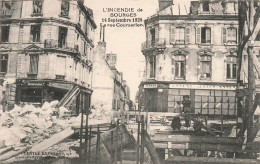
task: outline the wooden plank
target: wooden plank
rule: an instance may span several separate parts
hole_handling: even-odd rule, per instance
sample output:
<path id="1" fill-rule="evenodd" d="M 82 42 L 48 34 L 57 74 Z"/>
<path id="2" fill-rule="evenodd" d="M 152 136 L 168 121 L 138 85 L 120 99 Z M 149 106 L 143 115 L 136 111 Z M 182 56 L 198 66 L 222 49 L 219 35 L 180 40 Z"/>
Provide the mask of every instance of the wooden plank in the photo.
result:
<path id="1" fill-rule="evenodd" d="M 178 156 L 174 156 L 176 157 L 171 157 L 165 160 L 165 164 L 183 164 L 181 163 L 190 164 L 199 164 L 204 163 L 209 164 L 207 163 L 222 164 L 254 164 L 258 164 L 260 161 L 252 159 L 241 159 L 223 158 L 218 158 L 200 157 L 192 157 Z"/>
<path id="2" fill-rule="evenodd" d="M 11 151 L 0 156 L 0 161 L 4 161 L 11 158 L 16 156 L 20 154 L 25 152 L 31 148 L 31 146 L 28 146 L 20 150 L 16 151 Z"/>
<path id="3" fill-rule="evenodd" d="M 148 132 L 144 130 L 144 142 L 146 147 L 153 162 L 153 164 L 160 164 L 161 162 L 159 157 L 157 153 L 153 143 L 150 138 L 148 133 L 146 133 Z"/>
<path id="4" fill-rule="evenodd" d="M 173 149 L 184 150 L 193 150 L 208 151 L 212 151 L 229 152 L 242 152 L 241 145 L 237 145 L 221 144 L 216 144 L 198 143 L 188 143 L 186 144 L 171 144 L 171 148 Z M 168 147 L 168 143 L 166 142 L 162 143 L 154 143 L 155 148 L 160 149 L 167 149 Z M 257 152 L 259 151 L 257 150 L 251 150 Z"/>
<path id="5" fill-rule="evenodd" d="M 74 130 L 71 129 L 71 127 L 69 127 L 60 132 L 56 134 L 55 134 L 49 138 L 36 145 L 33 146 L 30 151 L 36 151 L 34 152 L 41 151 L 42 151 L 58 143 L 67 138 L 73 134 L 74 134 Z"/>
<path id="6" fill-rule="evenodd" d="M 239 138 L 231 137 L 222 137 L 204 136 L 186 135 L 156 135 L 152 137 L 151 136 L 152 141 L 157 142 L 164 142 L 181 143 L 204 143 L 221 144 L 234 144 L 241 145 L 243 142 L 243 140 Z"/>
<path id="7" fill-rule="evenodd" d="M 13 150 L 13 147 L 11 146 L 7 146 L 9 147 L 1 148 L 0 151 L 0 155 L 1 155 L 9 151 Z"/>

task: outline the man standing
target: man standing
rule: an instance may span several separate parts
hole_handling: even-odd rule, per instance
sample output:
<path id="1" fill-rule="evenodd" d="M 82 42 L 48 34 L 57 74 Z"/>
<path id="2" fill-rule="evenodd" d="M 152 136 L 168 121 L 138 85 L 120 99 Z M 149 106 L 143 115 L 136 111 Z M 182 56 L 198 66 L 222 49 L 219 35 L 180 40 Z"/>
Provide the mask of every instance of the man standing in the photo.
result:
<path id="1" fill-rule="evenodd" d="M 183 108 L 184 113 L 189 113 L 190 111 L 190 107 L 191 101 L 190 103 L 189 97 L 190 96 L 187 95 L 183 96 L 183 102 L 182 100 Z M 190 127 L 190 122 L 188 118 L 187 117 L 186 115 L 185 118 L 185 127 L 188 127 L 186 128 Z"/>
<path id="2" fill-rule="evenodd" d="M 7 109 L 7 99 L 6 92 L 4 91 L 2 91 L 2 98 L 1 103 L 3 110 L 4 113 Z"/>

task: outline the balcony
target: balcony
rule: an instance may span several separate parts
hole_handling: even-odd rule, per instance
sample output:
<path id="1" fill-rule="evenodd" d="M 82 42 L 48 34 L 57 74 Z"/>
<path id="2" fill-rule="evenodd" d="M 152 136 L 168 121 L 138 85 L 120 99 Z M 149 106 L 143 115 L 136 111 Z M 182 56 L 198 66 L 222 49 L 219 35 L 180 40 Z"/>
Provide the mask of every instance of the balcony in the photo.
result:
<path id="1" fill-rule="evenodd" d="M 46 39 L 44 42 L 44 48 L 47 49 L 52 49 L 56 50 L 65 51 L 73 53 L 78 53 L 78 45 L 74 43 L 67 42 L 63 43 L 57 40 L 50 39 Z"/>
<path id="2" fill-rule="evenodd" d="M 158 39 L 147 41 L 142 43 L 142 50 L 147 50 L 157 48 L 165 48 L 166 44 L 165 38 L 156 38 Z"/>

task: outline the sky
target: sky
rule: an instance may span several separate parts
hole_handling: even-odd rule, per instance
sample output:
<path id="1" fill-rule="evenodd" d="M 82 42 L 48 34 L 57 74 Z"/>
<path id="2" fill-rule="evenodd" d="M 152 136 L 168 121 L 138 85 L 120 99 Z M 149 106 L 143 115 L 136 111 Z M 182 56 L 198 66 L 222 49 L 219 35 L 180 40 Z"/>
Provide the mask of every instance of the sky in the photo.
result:
<path id="1" fill-rule="evenodd" d="M 145 59 L 141 51 L 141 43 L 145 41 L 145 27 L 143 26 L 141 27 L 106 27 L 105 32 L 105 40 L 107 44 L 107 53 L 113 53 L 117 54 L 117 62 L 116 66 L 119 72 L 123 72 L 123 77 L 127 82 L 130 88 L 130 96 L 131 100 L 135 100 L 135 96 L 139 86 L 141 78 L 139 75 L 139 71 L 144 71 L 145 62 L 144 61 Z M 143 9 L 143 12 L 138 12 L 137 17 L 143 18 L 143 20 L 152 15 L 155 14 L 158 9 L 158 0 L 85 0 L 85 5 L 93 10 L 95 23 L 96 23 L 98 27 L 96 30 L 95 46 L 99 40 L 99 28 L 102 18 L 109 18 L 110 16 L 108 12 L 103 12 L 103 8 L 133 8 L 136 10 L 139 8 Z M 140 22 L 140 23 L 144 24 L 144 22 Z"/>

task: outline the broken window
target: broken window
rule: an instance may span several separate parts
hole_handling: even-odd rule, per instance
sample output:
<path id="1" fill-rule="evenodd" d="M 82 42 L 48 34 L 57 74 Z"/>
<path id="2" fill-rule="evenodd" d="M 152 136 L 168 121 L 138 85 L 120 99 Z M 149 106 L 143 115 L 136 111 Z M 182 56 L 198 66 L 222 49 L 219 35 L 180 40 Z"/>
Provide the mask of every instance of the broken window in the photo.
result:
<path id="1" fill-rule="evenodd" d="M 211 43 L 211 29 L 208 27 L 202 27 L 201 30 L 201 43 Z"/>
<path id="2" fill-rule="evenodd" d="M 201 56 L 200 59 L 200 75 L 201 79 L 206 79 L 211 78 L 211 56 L 205 55 L 203 56 Z"/>
<path id="3" fill-rule="evenodd" d="M 31 42 L 40 42 L 40 31 L 41 25 L 31 25 L 31 27 L 30 38 Z"/>
<path id="4" fill-rule="evenodd" d="M 203 11 L 209 11 L 209 2 L 203 2 L 202 7 Z"/>
<path id="5" fill-rule="evenodd" d="M 61 16 L 66 17 L 70 16 L 69 15 L 69 1 L 67 0 L 62 0 L 61 5 Z"/>
<path id="6" fill-rule="evenodd" d="M 7 73 L 8 63 L 8 55 L 6 54 L 0 54 L 0 73 Z"/>
<path id="7" fill-rule="evenodd" d="M 31 55 L 30 56 L 30 61 L 29 74 L 38 74 L 38 69 L 39 59 L 39 55 L 37 54 L 33 54 Z"/>
<path id="8" fill-rule="evenodd" d="M 42 0 L 34 0 L 33 3 L 33 14 L 36 15 L 42 14 Z"/>
<path id="9" fill-rule="evenodd" d="M 174 57 L 175 63 L 175 79 L 185 79 L 185 56 L 181 55 L 176 56 Z"/>
<path id="10" fill-rule="evenodd" d="M 1 1 L 0 4 L 0 15 L 6 15 L 4 16 L 8 15 L 11 15 L 12 14 L 11 11 L 11 1 Z"/>
<path id="11" fill-rule="evenodd" d="M 237 61 L 236 57 L 227 57 L 227 79 L 236 79 L 237 75 Z"/>
<path id="12" fill-rule="evenodd" d="M 150 63 L 150 78 L 155 78 L 156 70 L 156 56 L 150 56 L 149 65 Z"/>
<path id="13" fill-rule="evenodd" d="M 65 27 L 59 27 L 59 34 L 58 47 L 63 48 L 66 46 L 67 31 L 68 29 Z"/>
<path id="14" fill-rule="evenodd" d="M 9 42 L 9 36 L 10 26 L 2 26 L 1 29 L 1 42 Z"/>

